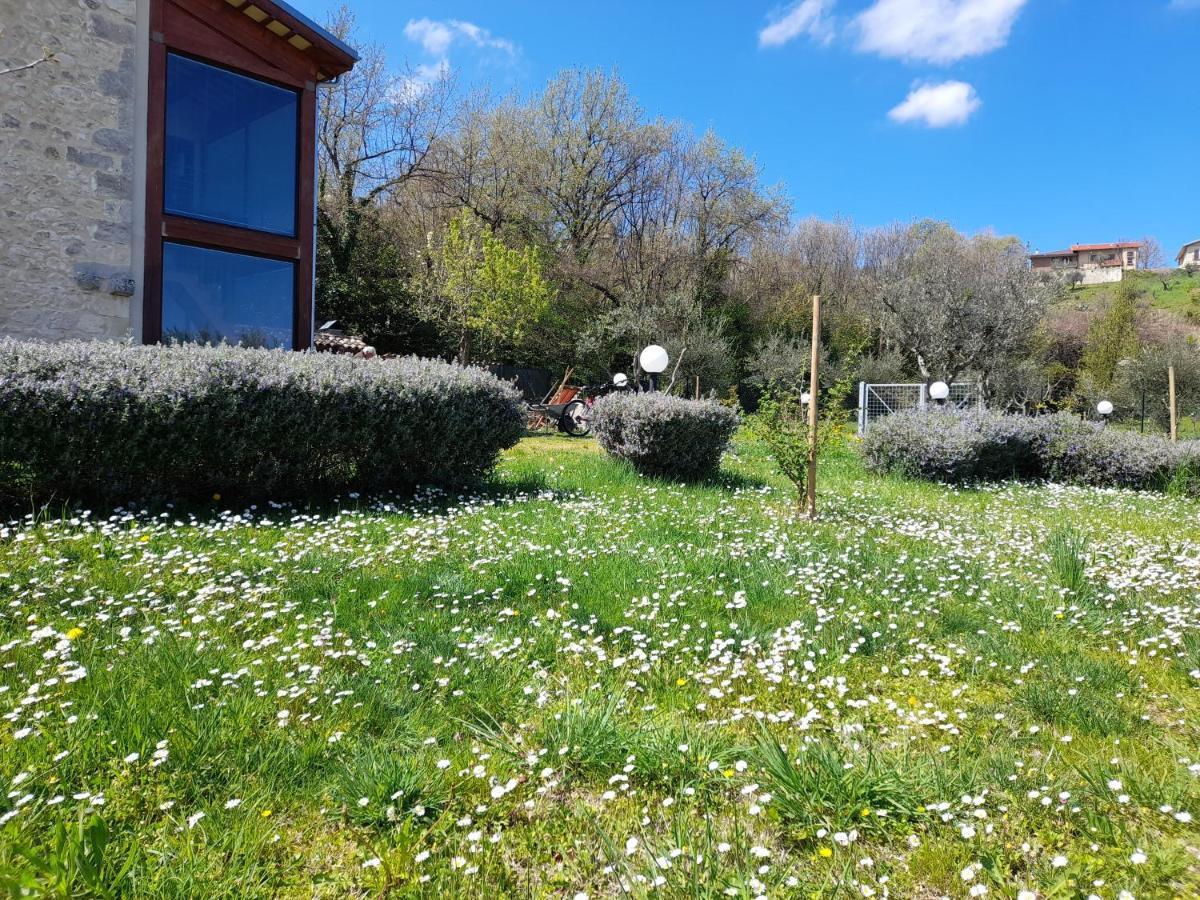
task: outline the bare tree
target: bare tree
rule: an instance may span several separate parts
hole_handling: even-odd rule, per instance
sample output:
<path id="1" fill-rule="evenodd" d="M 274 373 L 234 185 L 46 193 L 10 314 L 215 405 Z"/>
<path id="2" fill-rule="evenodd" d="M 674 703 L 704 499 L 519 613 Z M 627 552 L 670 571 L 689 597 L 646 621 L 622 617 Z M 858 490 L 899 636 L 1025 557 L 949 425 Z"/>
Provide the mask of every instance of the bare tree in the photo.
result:
<path id="1" fill-rule="evenodd" d="M 399 75 L 389 71 L 382 49 L 374 44 L 359 44 L 360 61 L 349 73 L 321 89 L 318 143 L 318 230 L 335 272 L 345 276 L 351 268 L 364 217 L 371 214 L 376 205 L 424 172 L 432 147 L 452 123 L 450 78 L 443 69 L 426 72 L 411 70 Z M 349 39 L 354 27 L 353 15 L 344 6 L 334 16 L 328 28 L 341 39 Z"/>
<path id="2" fill-rule="evenodd" d="M 1140 240 L 1139 268 L 1146 270 L 1154 270 L 1163 267 L 1166 261 L 1166 257 L 1159 241 L 1154 236 L 1146 236 Z"/>
<path id="3" fill-rule="evenodd" d="M 926 381 L 940 380 L 950 383 L 965 372 L 975 371 L 984 376 L 997 359 L 1018 354 L 1027 347 L 1048 306 L 1061 288 L 1036 276 L 1025 264 L 1023 247 L 1016 240 L 983 235 L 968 239 L 944 223 L 924 222 L 909 226 L 895 226 L 870 233 L 865 241 L 864 266 L 872 281 L 872 298 L 880 316 L 880 325 L 912 360 Z"/>

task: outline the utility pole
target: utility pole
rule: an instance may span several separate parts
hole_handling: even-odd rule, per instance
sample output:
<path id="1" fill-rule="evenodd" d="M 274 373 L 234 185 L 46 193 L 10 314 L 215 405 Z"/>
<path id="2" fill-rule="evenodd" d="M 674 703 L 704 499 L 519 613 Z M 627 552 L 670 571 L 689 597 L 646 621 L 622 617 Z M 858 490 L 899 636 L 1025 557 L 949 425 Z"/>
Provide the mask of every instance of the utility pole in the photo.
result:
<path id="1" fill-rule="evenodd" d="M 812 326 L 808 423 L 808 451 L 806 497 L 806 509 L 809 520 L 815 519 L 817 514 L 816 499 L 816 474 L 818 455 L 818 437 L 819 419 L 818 415 L 819 375 L 818 371 L 820 343 L 820 294 L 814 294 L 812 300 L 813 319 Z"/>
<path id="2" fill-rule="evenodd" d="M 1169 365 L 1168 370 L 1169 404 L 1170 422 L 1170 439 L 1173 443 L 1177 441 L 1178 432 L 1176 390 L 1176 379 L 1174 365 Z"/>

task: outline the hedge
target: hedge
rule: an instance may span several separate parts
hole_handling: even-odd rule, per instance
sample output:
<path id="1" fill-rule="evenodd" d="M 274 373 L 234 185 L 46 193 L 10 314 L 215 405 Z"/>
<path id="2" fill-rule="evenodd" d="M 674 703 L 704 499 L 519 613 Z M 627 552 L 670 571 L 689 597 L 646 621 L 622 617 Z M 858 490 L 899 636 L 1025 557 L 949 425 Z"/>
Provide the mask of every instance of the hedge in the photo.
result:
<path id="1" fill-rule="evenodd" d="M 864 439 L 863 450 L 869 469 L 953 483 L 983 480 L 1042 479 L 1093 486 L 1161 490 L 1175 484 L 1190 492 L 1196 492 L 1200 470 L 1200 445 L 1174 444 L 1160 437 L 1140 435 L 1080 420 L 1067 414 L 1031 417 L 985 412 L 926 410 L 896 413 L 874 423 Z"/>
<path id="2" fill-rule="evenodd" d="M 701 479 L 716 474 L 722 456 L 739 421 L 736 412 L 713 401 L 688 400 L 660 393 L 638 393 L 634 394 L 611 394 L 597 401 L 592 411 L 592 427 L 602 448 L 612 456 L 629 461 L 636 470 L 646 475 L 687 480 Z"/>
<path id="3" fill-rule="evenodd" d="M 488 471 L 503 448 L 513 445 L 523 434 L 524 417 L 516 390 L 480 370 L 413 358 L 389 361 L 229 347 L 143 346 L 80 342 L 52 344 L 0 340 L 0 473 L 19 473 L 24 491 L 40 498 L 116 501 L 231 495 L 246 498 L 295 498 L 349 490 L 378 491 L 417 484 L 462 482 Z"/>

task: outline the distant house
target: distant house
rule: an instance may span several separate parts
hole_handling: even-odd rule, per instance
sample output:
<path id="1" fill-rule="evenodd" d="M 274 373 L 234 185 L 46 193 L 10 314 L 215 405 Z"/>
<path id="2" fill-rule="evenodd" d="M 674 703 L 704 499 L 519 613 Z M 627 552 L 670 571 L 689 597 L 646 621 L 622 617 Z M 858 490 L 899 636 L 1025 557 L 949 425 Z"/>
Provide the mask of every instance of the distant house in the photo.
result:
<path id="1" fill-rule="evenodd" d="M 1200 239 L 1186 244 L 1181 248 L 1176 258 L 1176 262 L 1178 267 L 1182 268 L 1193 265 L 1200 266 Z"/>
<path id="2" fill-rule="evenodd" d="M 218 341 L 302 349 L 313 345 L 314 208 L 317 100 L 320 85 L 350 70 L 357 58 L 354 50 L 281 0 L 1 0 L 0 68 L 26 61 L 44 45 L 56 59 L 0 78 L 0 337 L 75 338 Z"/>
<path id="3" fill-rule="evenodd" d="M 1138 268 L 1143 248 L 1141 242 L 1116 242 L 1097 244 L 1074 244 L 1067 250 L 1034 253 L 1029 257 L 1033 269 L 1037 271 L 1051 271 L 1064 274 L 1078 272 L 1082 277 L 1082 283 L 1086 285 L 1121 282 L 1124 272 Z"/>

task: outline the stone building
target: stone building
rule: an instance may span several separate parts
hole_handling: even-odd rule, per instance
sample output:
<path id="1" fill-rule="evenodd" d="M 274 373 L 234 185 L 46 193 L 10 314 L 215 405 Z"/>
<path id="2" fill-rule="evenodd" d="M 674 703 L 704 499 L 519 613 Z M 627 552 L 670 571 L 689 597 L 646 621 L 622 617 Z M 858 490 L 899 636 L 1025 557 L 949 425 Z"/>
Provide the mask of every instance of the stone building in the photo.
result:
<path id="1" fill-rule="evenodd" d="M 224 339 L 275 346 L 308 347 L 312 339 L 313 218 L 316 93 L 321 83 L 350 70 L 357 58 L 351 49 L 280 0 L 0 0 L 0 335 L 45 339 Z"/>

